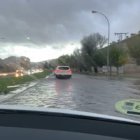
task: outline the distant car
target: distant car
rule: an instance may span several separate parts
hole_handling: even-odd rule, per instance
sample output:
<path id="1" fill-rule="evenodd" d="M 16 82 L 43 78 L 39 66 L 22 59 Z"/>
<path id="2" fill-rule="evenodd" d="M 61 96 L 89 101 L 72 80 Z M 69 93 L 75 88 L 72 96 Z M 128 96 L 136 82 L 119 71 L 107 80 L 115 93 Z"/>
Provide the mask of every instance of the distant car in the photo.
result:
<path id="1" fill-rule="evenodd" d="M 57 66 L 54 72 L 54 74 L 56 77 L 57 78 L 71 78 L 72 76 L 72 71 L 69 66 Z"/>
<path id="2" fill-rule="evenodd" d="M 24 75 L 23 72 L 23 70 L 16 70 L 15 75 L 15 77 L 20 77 Z"/>

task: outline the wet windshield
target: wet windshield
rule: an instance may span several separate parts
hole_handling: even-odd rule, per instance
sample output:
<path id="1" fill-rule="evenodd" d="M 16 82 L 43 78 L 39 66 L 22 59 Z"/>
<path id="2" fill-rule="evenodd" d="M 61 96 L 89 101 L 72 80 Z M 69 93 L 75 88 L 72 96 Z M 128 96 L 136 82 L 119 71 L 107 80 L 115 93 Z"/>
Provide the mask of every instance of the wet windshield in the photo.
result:
<path id="1" fill-rule="evenodd" d="M 0 1 L 0 105 L 9 105 L 51 108 L 64 109 L 88 112 L 131 119 L 140 121 L 140 22 L 139 18 L 140 8 L 139 9 L 140 1 L 138 0 L 129 1 L 95 0 L 90 1 L 80 0 L 9 0 Z"/>

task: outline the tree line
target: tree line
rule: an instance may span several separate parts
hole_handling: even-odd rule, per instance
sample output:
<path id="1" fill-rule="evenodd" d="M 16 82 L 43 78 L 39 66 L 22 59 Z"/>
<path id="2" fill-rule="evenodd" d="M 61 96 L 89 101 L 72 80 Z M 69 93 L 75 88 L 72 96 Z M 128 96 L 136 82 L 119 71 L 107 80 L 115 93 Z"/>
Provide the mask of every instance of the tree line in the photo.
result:
<path id="1" fill-rule="evenodd" d="M 96 33 L 83 37 L 83 39 L 81 41 L 81 49 L 78 49 L 74 50 L 73 54 L 69 55 L 64 55 L 60 56 L 57 60 L 57 65 L 69 65 L 74 71 L 85 72 L 93 72 L 98 73 L 98 69 L 103 67 L 107 65 L 107 49 L 109 49 L 109 60 L 110 72 L 113 65 L 117 70 L 117 75 L 119 71 L 119 68 L 128 62 L 128 59 L 129 55 L 135 59 L 138 65 L 139 63 L 140 65 L 140 49 L 139 44 L 140 46 L 140 39 L 137 43 L 135 42 L 130 41 L 127 45 L 129 46 L 127 48 L 122 45 L 122 43 L 116 42 L 118 43 L 115 42 L 106 47 L 103 46 L 106 46 L 107 39 L 105 37 L 98 33 Z"/>

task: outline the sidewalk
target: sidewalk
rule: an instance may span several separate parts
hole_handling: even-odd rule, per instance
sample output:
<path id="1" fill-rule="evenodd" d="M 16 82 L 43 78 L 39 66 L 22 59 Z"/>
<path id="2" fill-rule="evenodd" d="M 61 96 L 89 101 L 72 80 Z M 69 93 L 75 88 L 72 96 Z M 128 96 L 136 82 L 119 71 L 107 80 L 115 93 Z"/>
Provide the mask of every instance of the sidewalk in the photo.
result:
<path id="1" fill-rule="evenodd" d="M 94 74 L 96 73 L 82 72 L 78 72 L 75 74 L 82 74 L 92 76 L 97 79 L 110 80 L 125 80 L 123 79 L 128 80 L 126 79 L 131 80 L 140 80 L 140 74 L 139 73 L 133 74 L 121 74 L 118 76 L 117 77 L 116 73 L 112 73 L 111 78 L 109 74 L 105 73 L 100 73 Z"/>

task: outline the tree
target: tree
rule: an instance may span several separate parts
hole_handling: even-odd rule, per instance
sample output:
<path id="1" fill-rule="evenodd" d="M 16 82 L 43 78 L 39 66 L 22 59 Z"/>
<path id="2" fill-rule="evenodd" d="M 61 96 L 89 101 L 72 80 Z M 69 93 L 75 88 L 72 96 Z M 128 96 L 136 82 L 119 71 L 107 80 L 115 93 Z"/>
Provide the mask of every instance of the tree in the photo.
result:
<path id="1" fill-rule="evenodd" d="M 59 57 L 58 60 L 58 64 L 61 65 L 69 65 L 70 60 L 70 56 L 68 55 L 63 55 Z"/>
<path id="2" fill-rule="evenodd" d="M 110 63 L 111 65 L 116 67 L 117 69 L 117 74 L 119 74 L 119 67 L 127 63 L 128 57 L 127 53 L 123 47 L 115 45 L 111 45 L 113 46 L 110 46 Z"/>
<path id="3" fill-rule="evenodd" d="M 50 70 L 51 69 L 55 69 L 56 67 L 57 65 L 58 67 L 58 59 L 53 59 L 48 61 L 49 65 Z"/>
<path id="4" fill-rule="evenodd" d="M 48 62 L 46 61 L 44 64 L 44 69 L 49 69 L 50 67 Z"/>
<path id="5" fill-rule="evenodd" d="M 129 53 L 136 61 L 137 64 L 140 65 L 140 40 L 136 40 L 128 43 Z"/>
<path id="6" fill-rule="evenodd" d="M 127 45 L 130 56 L 135 59 L 137 64 L 140 65 L 140 34 L 136 35 L 131 37 L 132 38 L 127 39 L 126 44 Z"/>
<path id="7" fill-rule="evenodd" d="M 85 72 L 86 70 L 85 66 L 86 68 L 85 63 L 83 57 L 81 53 L 81 50 L 80 49 L 76 49 L 76 51 L 75 49 L 73 55 L 75 62 L 75 67 L 79 72 L 80 70 L 80 72 L 84 70 Z"/>
<path id="8" fill-rule="evenodd" d="M 30 68 L 30 59 L 26 57 L 22 56 L 20 59 L 20 66 L 24 68 L 25 70 L 29 70 Z"/>
<path id="9" fill-rule="evenodd" d="M 94 60 L 97 66 L 101 67 L 105 65 L 106 65 L 106 56 L 105 52 L 101 49 L 100 49 L 96 51 L 94 55 Z"/>
<path id="10" fill-rule="evenodd" d="M 103 47 L 106 42 L 106 41 L 105 37 L 99 34 L 100 33 L 96 33 L 88 36 L 85 36 L 81 41 L 82 47 L 81 52 L 86 64 L 88 67 L 89 71 L 93 70 L 92 69 L 93 66 L 95 70 L 96 68 L 97 70 L 97 67 L 99 63 L 97 59 L 99 58 L 99 53 L 96 52 Z M 100 59 L 100 61 L 102 60 L 104 59 Z M 100 63 L 101 65 L 101 62 Z"/>

